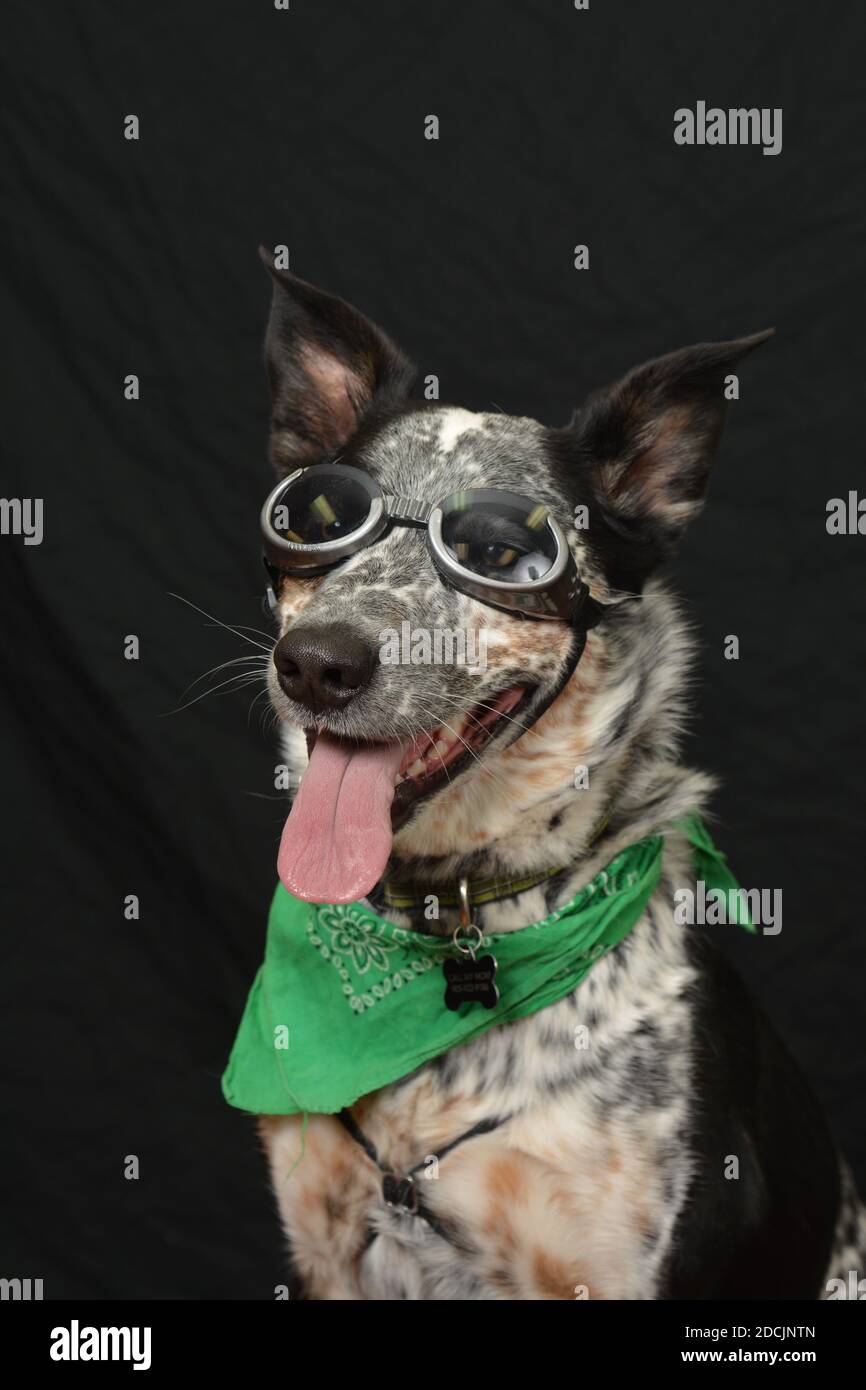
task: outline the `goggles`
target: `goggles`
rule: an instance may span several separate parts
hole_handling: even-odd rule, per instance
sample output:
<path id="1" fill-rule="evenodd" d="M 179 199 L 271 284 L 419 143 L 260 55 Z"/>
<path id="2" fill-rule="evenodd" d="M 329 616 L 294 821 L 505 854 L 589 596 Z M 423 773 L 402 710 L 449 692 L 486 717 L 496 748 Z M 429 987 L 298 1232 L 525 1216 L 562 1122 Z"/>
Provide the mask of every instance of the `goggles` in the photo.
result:
<path id="1" fill-rule="evenodd" d="M 435 503 L 404 495 L 385 495 L 371 475 L 346 464 L 324 463 L 297 470 L 274 487 L 260 512 L 265 564 L 273 585 L 268 597 L 273 607 L 281 575 L 319 576 L 379 540 L 394 524 L 426 529 L 428 551 L 442 581 L 489 606 L 526 617 L 569 622 L 585 630 L 597 623 L 605 613 L 581 580 L 563 532 L 544 504 L 504 489 L 473 489 L 458 491 Z"/>

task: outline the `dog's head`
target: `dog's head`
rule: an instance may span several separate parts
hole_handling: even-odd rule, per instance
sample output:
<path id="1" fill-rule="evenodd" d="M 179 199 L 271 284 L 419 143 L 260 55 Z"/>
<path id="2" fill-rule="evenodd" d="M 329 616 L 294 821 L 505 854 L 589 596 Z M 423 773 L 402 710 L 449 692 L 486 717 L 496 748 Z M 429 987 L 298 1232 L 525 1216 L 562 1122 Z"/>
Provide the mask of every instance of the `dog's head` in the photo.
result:
<path id="1" fill-rule="evenodd" d="M 593 633 L 575 670 L 586 634 L 564 621 L 529 619 L 493 608 L 444 583 L 429 554 L 425 530 L 395 525 L 373 544 L 317 578 L 283 577 L 275 597 L 280 631 L 268 677 L 274 708 L 287 726 L 296 767 L 311 758 L 284 834 L 279 863 L 282 881 L 300 898 L 340 902 L 363 898 L 382 874 L 397 832 L 397 848 L 414 855 L 457 851 L 495 833 L 497 818 L 517 781 L 528 807 L 572 779 L 574 750 L 567 737 L 550 757 L 535 742 L 543 728 L 576 727 L 585 720 L 604 660 L 604 623 Z M 466 488 L 495 488 L 523 494 L 547 508 L 565 533 L 581 578 L 612 613 L 638 595 L 702 504 L 725 410 L 725 380 L 739 359 L 769 335 L 695 346 L 646 363 L 589 399 L 565 428 L 553 429 L 531 420 L 408 399 L 415 371 L 386 335 L 349 305 L 278 269 L 263 255 L 275 282 L 265 355 L 272 400 L 270 455 L 279 474 L 335 459 L 371 474 L 385 494 L 436 502 Z"/>

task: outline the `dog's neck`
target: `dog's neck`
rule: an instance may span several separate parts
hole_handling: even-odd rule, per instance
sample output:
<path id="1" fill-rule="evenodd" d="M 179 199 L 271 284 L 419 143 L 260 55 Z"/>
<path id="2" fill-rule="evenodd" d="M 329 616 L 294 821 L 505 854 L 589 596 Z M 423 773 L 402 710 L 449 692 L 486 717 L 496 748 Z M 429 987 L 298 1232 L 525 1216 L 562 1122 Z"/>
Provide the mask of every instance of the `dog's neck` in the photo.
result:
<path id="1" fill-rule="evenodd" d="M 642 598 L 626 604 L 607 624 L 590 633 L 583 658 L 559 697 L 517 741 L 448 788 L 395 836 L 394 853 L 385 878 L 451 888 L 461 879 L 516 878 L 558 865 L 564 868 L 550 883 L 490 904 L 483 912 L 485 929 L 501 931 L 525 926 L 568 900 L 623 847 L 701 806 L 712 787 L 711 780 L 678 764 L 678 737 L 683 717 L 684 689 L 691 651 L 688 633 L 673 600 L 660 585 L 650 585 Z M 395 921 L 407 922 L 406 914 L 386 909 L 381 883 L 369 900 L 377 912 Z M 426 929 L 448 931 L 454 914 L 445 912 Z"/>

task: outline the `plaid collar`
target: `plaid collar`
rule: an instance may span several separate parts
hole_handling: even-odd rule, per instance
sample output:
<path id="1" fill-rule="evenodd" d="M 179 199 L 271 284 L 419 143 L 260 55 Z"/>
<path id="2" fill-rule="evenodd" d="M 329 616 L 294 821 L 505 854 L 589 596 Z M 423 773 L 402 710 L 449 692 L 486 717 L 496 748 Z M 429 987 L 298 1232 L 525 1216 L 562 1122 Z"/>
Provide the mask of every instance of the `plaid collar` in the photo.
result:
<path id="1" fill-rule="evenodd" d="M 483 879 L 467 879 L 469 906 L 476 907 L 513 897 L 551 880 L 571 867 L 571 865 L 556 865 L 549 868 L 511 878 L 494 877 Z M 386 906 L 396 910 L 422 909 L 431 895 L 436 897 L 441 908 L 458 908 L 461 904 L 459 889 L 444 889 L 439 885 L 386 879 L 382 885 L 381 896 Z M 606 814 L 596 827 L 587 845 L 587 849 L 595 845 L 610 822 L 610 814 Z"/>
<path id="2" fill-rule="evenodd" d="M 551 879 L 561 873 L 566 866 L 558 865 L 553 867 L 512 879 L 494 878 L 468 880 L 468 892 L 470 905 L 475 907 L 518 895 Z M 429 897 L 435 895 L 441 907 L 455 908 L 460 906 L 459 890 L 442 889 L 441 885 L 422 884 L 414 882 L 403 883 L 389 880 L 383 884 L 382 896 L 386 905 L 392 909 L 405 910 L 424 907 Z"/>

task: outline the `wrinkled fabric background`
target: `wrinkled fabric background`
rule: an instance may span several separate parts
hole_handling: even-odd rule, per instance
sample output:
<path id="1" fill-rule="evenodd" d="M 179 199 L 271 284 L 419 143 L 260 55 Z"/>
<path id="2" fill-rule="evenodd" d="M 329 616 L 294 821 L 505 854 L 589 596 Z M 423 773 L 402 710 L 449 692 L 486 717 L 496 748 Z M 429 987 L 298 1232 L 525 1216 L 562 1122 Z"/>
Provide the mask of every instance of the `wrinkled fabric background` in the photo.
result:
<path id="1" fill-rule="evenodd" d="M 264 628 L 256 514 L 269 484 L 261 342 L 270 292 L 255 246 L 288 243 L 294 271 L 356 302 L 441 381 L 442 399 L 562 422 L 582 395 L 645 358 L 682 345 L 777 326 L 778 338 L 743 366 L 708 509 L 689 534 L 673 573 L 698 627 L 700 656 L 688 757 L 720 776 L 714 832 L 745 887 L 783 888 L 783 933 L 754 942 L 735 931 L 725 941 L 822 1098 L 840 1141 L 866 1178 L 862 779 L 866 537 L 826 535 L 826 500 L 866 486 L 862 440 L 863 189 L 862 6 L 740 0 L 712 5 L 595 0 L 581 13 L 567 0 L 350 3 L 346 0 L 158 5 L 85 1 L 70 7 L 11 5 L 5 10 L 2 495 L 45 498 L 43 545 L 0 536 L 3 736 L 0 1275 L 43 1278 L 48 1297 L 270 1298 L 284 1276 L 280 1241 L 251 1122 L 224 1105 L 217 1084 L 262 947 L 283 809 L 272 785 L 276 748 L 249 689 L 219 693 L 173 714 L 194 677 L 252 648 L 171 596 L 177 593 L 222 621 Z M 783 152 L 674 145 L 673 111 L 696 103 L 783 108 Z M 590 271 L 572 269 L 574 244 L 590 245 Z M 141 400 L 124 401 L 123 378 L 140 375 Z M 127 893 L 140 895 L 141 920 L 123 919 Z M 428 113 L 442 122 L 438 144 L 422 138 Z M 740 636 L 740 661 L 722 658 L 727 634 Z M 137 144 L 122 137 L 128 113 L 142 122 Z M 123 659 L 126 635 L 140 637 L 140 660 Z M 124 1160 L 139 1157 L 140 1180 L 124 1180 Z"/>

